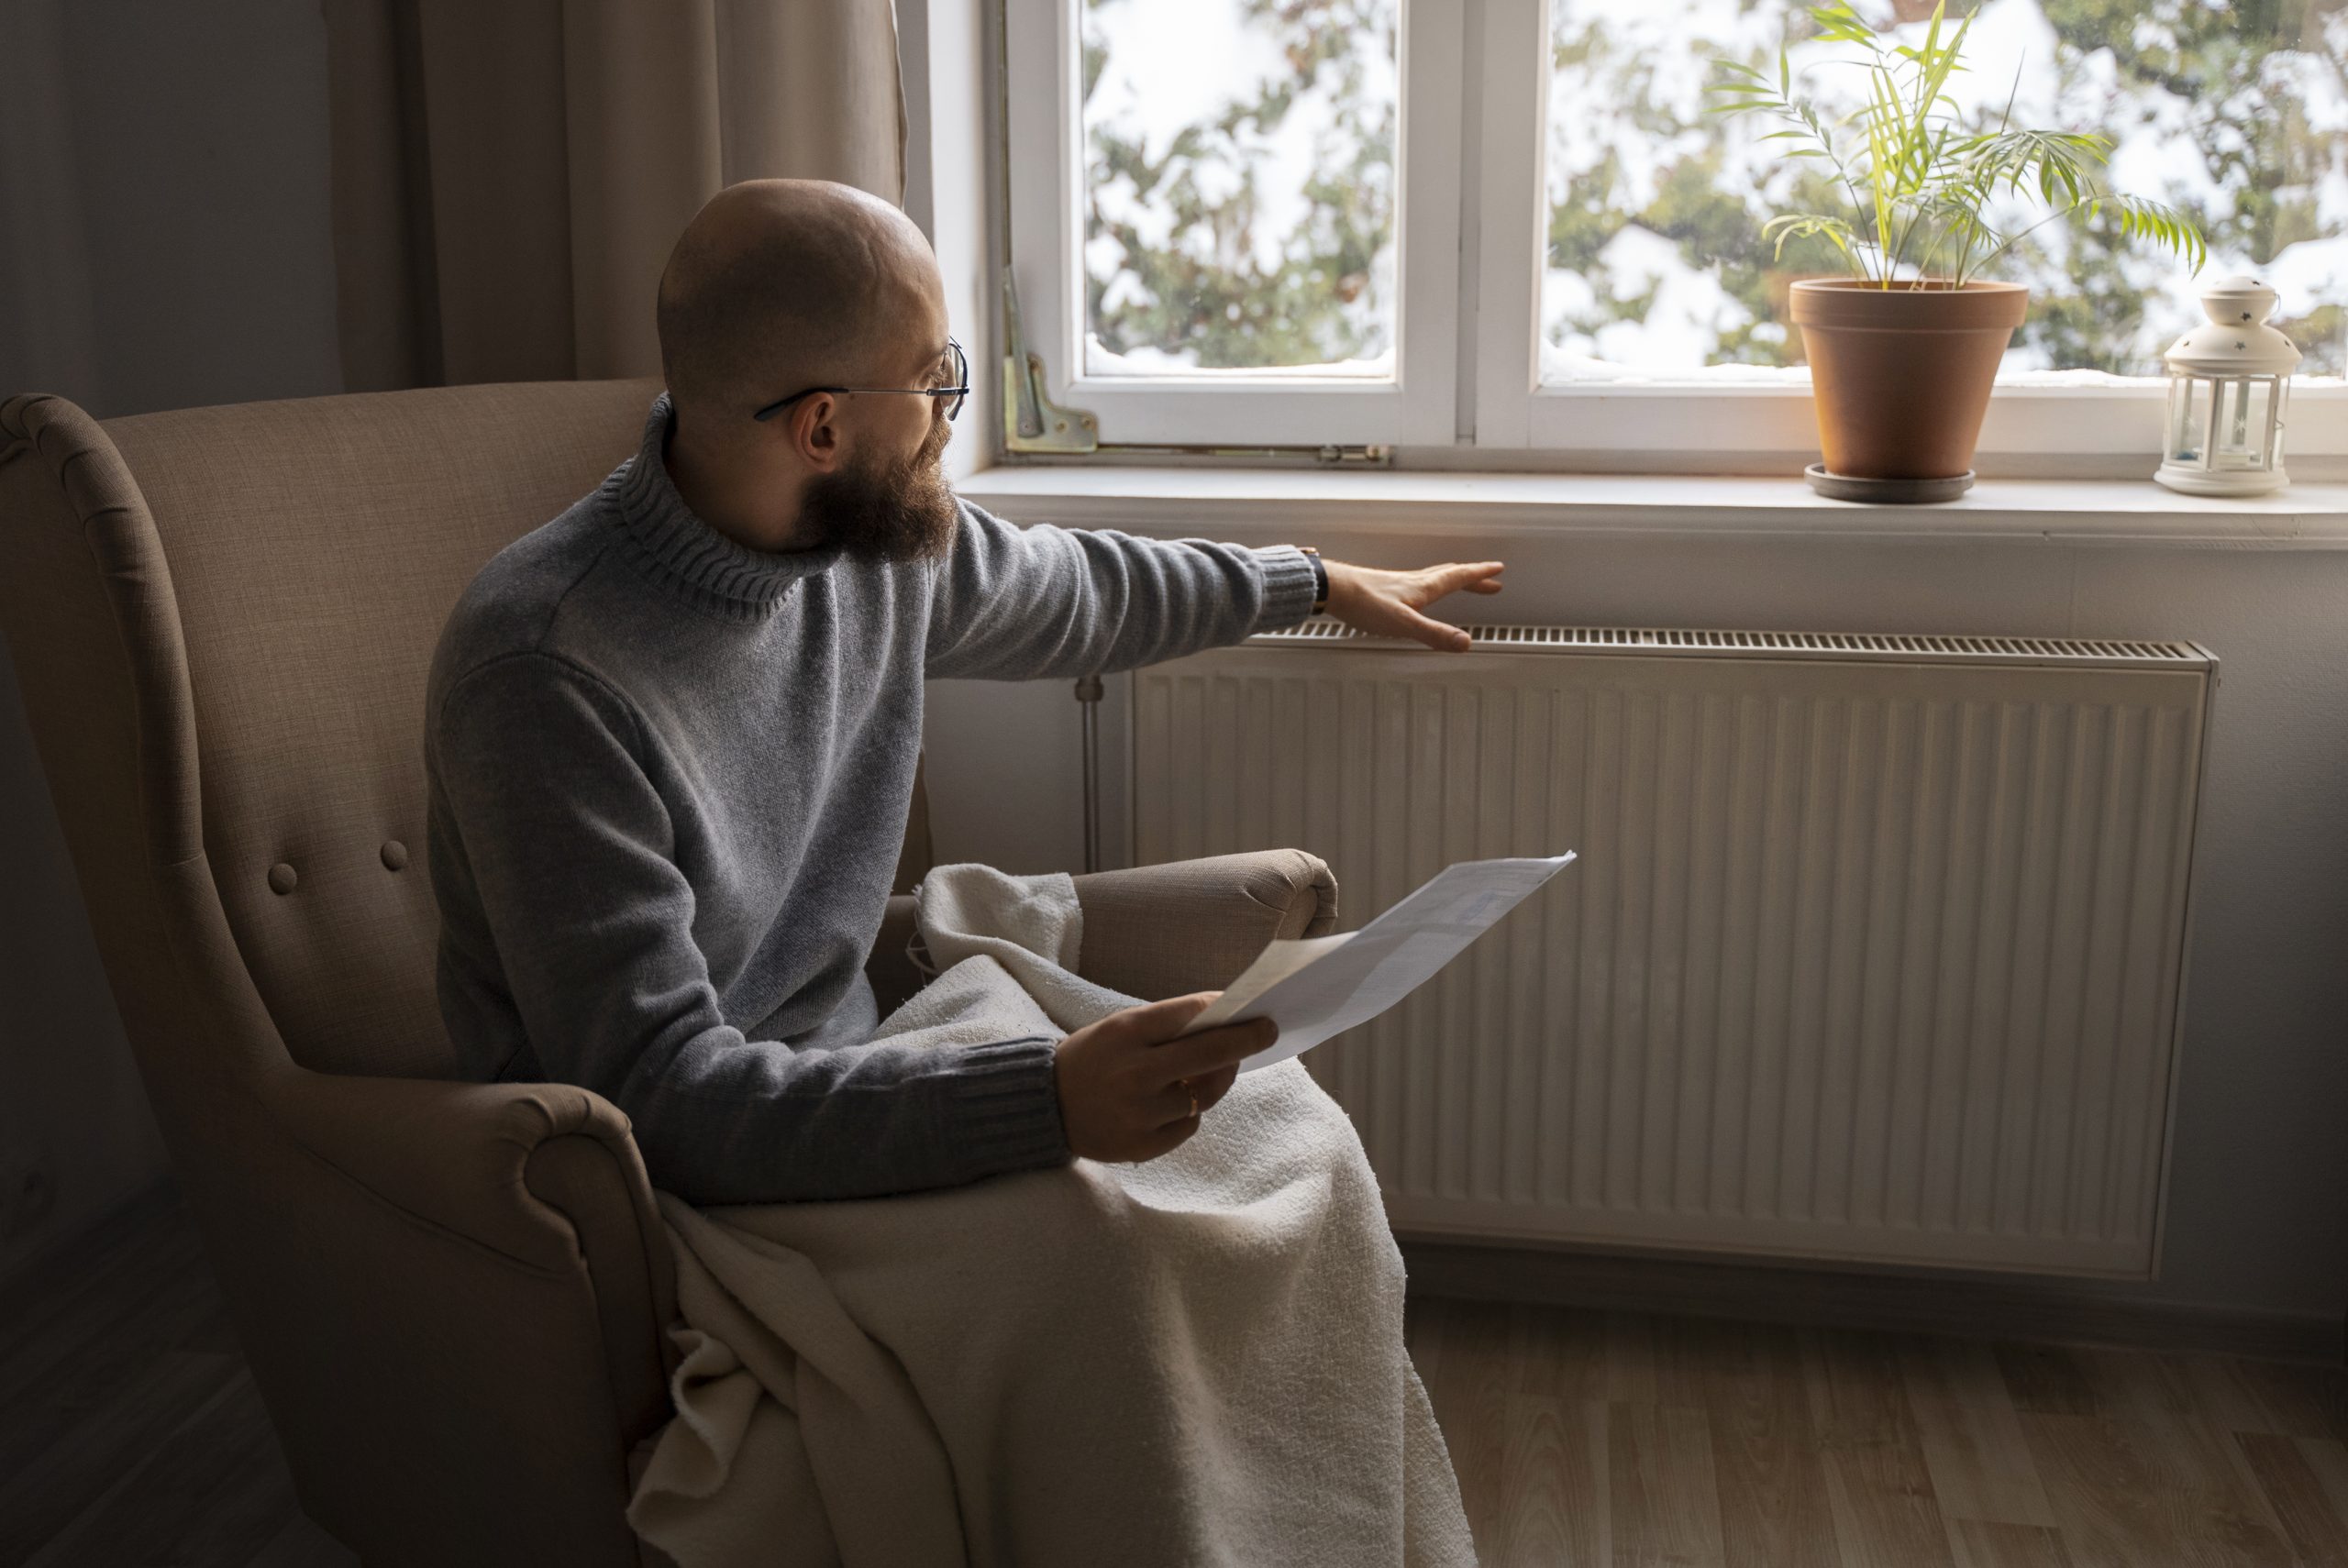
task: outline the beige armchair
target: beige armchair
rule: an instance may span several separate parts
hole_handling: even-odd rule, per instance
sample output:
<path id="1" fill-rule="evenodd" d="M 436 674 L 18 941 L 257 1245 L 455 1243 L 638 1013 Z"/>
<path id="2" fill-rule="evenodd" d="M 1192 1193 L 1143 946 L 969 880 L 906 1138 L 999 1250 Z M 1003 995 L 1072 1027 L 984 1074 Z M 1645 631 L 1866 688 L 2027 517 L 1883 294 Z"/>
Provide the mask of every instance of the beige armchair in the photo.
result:
<path id="1" fill-rule="evenodd" d="M 631 1452 L 667 1419 L 672 1262 L 626 1118 L 596 1094 L 569 1086 L 457 1083 L 433 991 L 436 910 L 423 867 L 422 693 L 436 635 L 464 584 L 499 547 L 556 514 L 634 447 L 650 382 L 503 385 L 216 407 L 97 423 L 63 399 L 21 396 L 0 404 L 0 620 L 110 982 L 185 1192 L 308 1513 L 371 1564 L 624 1564 L 639 1559 L 624 1518 Z M 1283 850 L 1078 878 L 1087 919 L 1081 966 L 1098 981 L 1147 998 L 1224 984 L 1268 938 L 1322 933 L 1334 923 L 1335 885 L 1319 860 Z M 895 899 L 871 960 L 884 1000 L 910 990 L 910 899 Z M 930 864 L 924 801 L 917 795 L 899 891 Z"/>

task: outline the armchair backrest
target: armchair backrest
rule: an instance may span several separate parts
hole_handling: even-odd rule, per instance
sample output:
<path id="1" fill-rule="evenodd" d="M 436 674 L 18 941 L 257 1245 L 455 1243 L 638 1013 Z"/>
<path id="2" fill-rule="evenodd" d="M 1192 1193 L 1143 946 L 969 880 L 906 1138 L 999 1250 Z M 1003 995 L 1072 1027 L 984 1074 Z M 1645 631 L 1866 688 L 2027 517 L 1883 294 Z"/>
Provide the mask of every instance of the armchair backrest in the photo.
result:
<path id="1" fill-rule="evenodd" d="M 314 1070 L 392 1076 L 447 1076 L 454 1060 L 436 1004 L 433 972 L 437 918 L 424 858 L 423 694 L 438 631 L 468 580 L 503 546 L 555 516 L 634 450 L 656 381 L 491 385 L 201 408 L 96 423 L 63 399 L 13 399 L 0 410 L 0 605 L 48 772 L 93 910 L 104 893 L 90 884 L 205 856 L 236 951 L 293 1058 Z M 918 808 L 902 878 L 926 867 L 926 825 Z"/>
<path id="2" fill-rule="evenodd" d="M 46 468 L 69 480 L 75 466 L 119 467 L 125 483 L 113 506 L 139 505 L 163 580 L 122 583 L 116 602 L 146 622 L 175 617 L 191 711 L 183 718 L 147 706 L 172 684 L 159 678 L 138 695 L 145 825 L 155 864 L 202 848 L 238 952 L 294 1058 L 310 1068 L 395 1076 L 447 1076 L 454 1064 L 432 988 L 437 914 L 424 865 L 423 689 L 439 626 L 468 580 L 505 543 L 557 514 L 629 453 L 655 386 L 637 382 L 482 387 L 199 408 L 94 424 L 50 415 Z M 12 529 L 38 525 L 28 508 L 72 515 L 66 486 L 16 473 L 6 496 Z M 44 585 L 24 580 L 9 610 L 16 637 L 84 636 L 109 628 L 43 626 Z M 162 772 L 149 730 L 183 727 L 196 767 Z M 51 778 L 70 790 L 101 781 Z"/>

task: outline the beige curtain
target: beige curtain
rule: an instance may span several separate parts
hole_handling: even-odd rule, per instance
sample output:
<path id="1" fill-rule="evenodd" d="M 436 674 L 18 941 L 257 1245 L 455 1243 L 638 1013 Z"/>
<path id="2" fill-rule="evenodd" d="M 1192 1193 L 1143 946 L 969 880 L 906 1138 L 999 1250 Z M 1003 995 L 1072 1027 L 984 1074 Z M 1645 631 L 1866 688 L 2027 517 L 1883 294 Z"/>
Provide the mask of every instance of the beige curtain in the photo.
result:
<path id="1" fill-rule="evenodd" d="M 905 126 L 892 0 L 327 0 L 339 323 L 347 386 L 355 391 L 430 384 L 657 374 L 653 294 L 670 244 L 699 205 L 723 185 L 751 177 L 832 178 L 902 202 Z"/>

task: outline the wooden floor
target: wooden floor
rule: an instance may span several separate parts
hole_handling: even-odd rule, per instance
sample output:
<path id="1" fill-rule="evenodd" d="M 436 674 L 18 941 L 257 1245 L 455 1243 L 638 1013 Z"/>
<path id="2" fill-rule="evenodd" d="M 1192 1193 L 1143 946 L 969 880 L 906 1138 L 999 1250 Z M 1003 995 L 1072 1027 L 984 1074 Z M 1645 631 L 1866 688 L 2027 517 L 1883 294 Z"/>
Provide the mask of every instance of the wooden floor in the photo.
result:
<path id="1" fill-rule="evenodd" d="M 357 1561 L 299 1513 L 281 1452 L 223 1314 L 216 1284 L 176 1194 L 167 1187 L 153 1191 L 0 1291 L 0 1565 L 70 1568 L 352 1568 Z"/>
<path id="2" fill-rule="evenodd" d="M 2348 1564 L 2348 1377 L 2332 1369 L 2140 1353 L 1786 1329 L 1723 1321 L 1421 1299 L 1410 1304 L 1409 1340 L 1442 1422 L 1486 1565 L 1623 1568 L 2171 1568 Z M 354 1560 L 304 1518 L 183 1209 L 164 1187 L 0 1291 L 0 1568 L 354 1568 Z"/>
<path id="3" fill-rule="evenodd" d="M 2348 1563 L 2348 1383 L 2337 1369 L 2112 1350 L 2031 1346 L 1420 1299 L 1409 1310 L 1409 1340 L 1452 1452 L 1471 1524 L 1487 1564 L 1835 1566 L 1841 1568 L 2219 1568 Z"/>

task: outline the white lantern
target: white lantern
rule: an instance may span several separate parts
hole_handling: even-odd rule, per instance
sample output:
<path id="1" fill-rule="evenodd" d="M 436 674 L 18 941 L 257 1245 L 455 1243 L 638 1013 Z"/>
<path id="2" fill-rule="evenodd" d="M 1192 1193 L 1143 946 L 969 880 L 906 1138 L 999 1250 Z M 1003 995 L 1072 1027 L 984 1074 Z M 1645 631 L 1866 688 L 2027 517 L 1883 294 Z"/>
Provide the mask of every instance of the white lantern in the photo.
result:
<path id="1" fill-rule="evenodd" d="M 2253 495 L 2286 485 L 2282 444 L 2289 377 L 2302 356 L 2284 335 L 2266 323 L 2278 305 L 2277 293 L 2257 277 L 2237 275 L 2218 279 L 2203 292 L 2201 302 L 2210 322 L 2187 333 L 2164 356 L 2170 381 L 2164 460 L 2154 477 L 2174 491 L 2200 495 Z"/>

